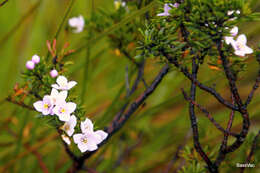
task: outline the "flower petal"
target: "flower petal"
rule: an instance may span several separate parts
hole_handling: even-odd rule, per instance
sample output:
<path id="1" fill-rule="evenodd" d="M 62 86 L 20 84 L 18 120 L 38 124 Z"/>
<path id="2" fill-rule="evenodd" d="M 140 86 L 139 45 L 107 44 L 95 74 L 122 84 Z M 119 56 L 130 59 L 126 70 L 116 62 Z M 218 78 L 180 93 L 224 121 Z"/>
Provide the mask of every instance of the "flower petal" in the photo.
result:
<path id="1" fill-rule="evenodd" d="M 60 121 L 66 121 L 64 122 L 69 121 L 70 117 L 70 114 L 59 114 L 58 116 Z"/>
<path id="2" fill-rule="evenodd" d="M 68 84 L 68 90 L 74 87 L 74 86 L 78 83 L 74 81 L 70 81 Z"/>
<path id="3" fill-rule="evenodd" d="M 66 102 L 66 109 L 68 110 L 69 114 L 75 111 L 77 105 L 76 104 L 72 102 L 68 102 L 67 104 Z"/>
<path id="4" fill-rule="evenodd" d="M 78 143 L 78 145 L 77 145 L 79 149 L 82 153 L 87 151 L 88 149 L 88 145 L 83 143 Z"/>
<path id="5" fill-rule="evenodd" d="M 43 101 L 38 101 L 33 104 L 33 105 L 35 109 L 39 112 L 42 112 L 43 108 Z"/>
<path id="6" fill-rule="evenodd" d="M 56 89 L 60 89 L 60 87 L 56 84 L 52 84 L 51 86 Z"/>
<path id="7" fill-rule="evenodd" d="M 67 138 L 67 136 L 63 134 L 62 136 L 61 134 L 62 139 L 69 145 L 71 144 L 71 142 L 69 138 L 68 136 Z"/>
<path id="8" fill-rule="evenodd" d="M 64 76 L 59 76 L 56 81 L 58 85 L 59 84 L 60 86 L 64 86 L 63 85 L 68 83 L 68 81 L 66 77 Z"/>
<path id="9" fill-rule="evenodd" d="M 102 142 L 103 140 L 107 138 L 108 134 L 109 133 L 107 133 L 102 130 L 98 130 L 94 133 L 100 136 L 101 138 L 101 140 L 98 144 Z"/>
<path id="10" fill-rule="evenodd" d="M 91 132 L 93 132 L 93 124 L 91 120 L 87 118 L 86 118 L 84 122 L 81 122 L 80 127 L 81 127 L 81 131 L 84 133 Z"/>
<path id="11" fill-rule="evenodd" d="M 81 138 L 83 137 L 83 134 L 74 134 L 73 137 L 74 142 L 77 144 L 81 142 Z"/>
<path id="12" fill-rule="evenodd" d="M 247 43 L 247 39 L 245 35 L 243 34 L 242 34 L 238 36 L 237 41 L 238 42 L 245 45 Z"/>

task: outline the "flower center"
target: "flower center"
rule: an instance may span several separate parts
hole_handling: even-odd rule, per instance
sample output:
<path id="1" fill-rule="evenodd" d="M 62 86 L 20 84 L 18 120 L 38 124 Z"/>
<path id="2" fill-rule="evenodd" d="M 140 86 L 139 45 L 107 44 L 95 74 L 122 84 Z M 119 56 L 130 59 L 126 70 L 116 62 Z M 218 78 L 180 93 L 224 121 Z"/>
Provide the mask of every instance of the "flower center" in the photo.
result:
<path id="1" fill-rule="evenodd" d="M 60 113 L 65 113 L 67 111 L 63 108 L 61 108 L 60 111 Z"/>
<path id="2" fill-rule="evenodd" d="M 245 45 L 240 43 L 237 44 L 237 49 L 239 50 L 243 50 L 245 47 Z"/>
<path id="3" fill-rule="evenodd" d="M 81 142 L 86 144 L 88 141 L 86 137 L 82 137 L 84 138 L 81 138 Z"/>
<path id="4" fill-rule="evenodd" d="M 46 103 L 43 105 L 44 109 L 48 109 L 50 106 L 50 105 Z"/>

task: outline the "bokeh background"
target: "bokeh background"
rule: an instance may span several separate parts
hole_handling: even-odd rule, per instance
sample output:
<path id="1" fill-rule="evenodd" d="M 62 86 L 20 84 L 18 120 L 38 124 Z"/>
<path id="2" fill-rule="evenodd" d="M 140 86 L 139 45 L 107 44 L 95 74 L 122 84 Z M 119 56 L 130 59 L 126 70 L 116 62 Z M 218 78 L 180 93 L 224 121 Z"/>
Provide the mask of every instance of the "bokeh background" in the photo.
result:
<path id="1" fill-rule="evenodd" d="M 70 0 L 9 0 L 0 10 L 0 172 L 21 172 L 32 173 L 48 171 L 58 173 L 66 172 L 72 163 L 65 151 L 56 130 L 50 127 L 40 119 L 36 118 L 35 112 L 26 110 L 3 100 L 12 92 L 15 83 L 22 82 L 21 72 L 25 70 L 25 63 L 34 53 L 44 57 L 47 53 L 46 40 L 52 39 L 65 13 Z M 172 70 L 141 109 L 139 109 L 122 129 L 85 164 L 89 167 L 94 169 L 98 172 L 127 173 L 166 172 L 168 169 L 173 172 L 183 166 L 188 168 L 194 158 L 203 167 L 203 162 L 198 155 L 192 151 L 192 143 L 187 103 L 180 92 L 180 88 L 188 89 L 189 83 L 180 72 Z M 111 120 L 122 104 L 125 93 L 125 72 L 126 66 L 130 66 L 131 62 L 112 47 L 105 34 L 102 39 L 91 43 L 89 60 L 86 64 L 87 52 L 83 51 L 75 56 L 71 56 L 69 60 L 73 62 L 69 69 L 70 78 L 78 82 L 76 89 L 82 100 L 88 116 L 101 128 L 106 126 Z M 248 152 L 254 135 L 260 128 L 260 95 L 258 90 L 249 108 L 251 123 L 250 133 L 244 145 L 234 153 L 229 155 L 221 168 L 222 172 L 238 172 L 235 163 L 243 163 Z M 222 135 L 209 121 L 204 115 L 197 112 L 201 142 L 208 152 L 214 157 L 221 143 Z M 215 86 L 218 91 L 228 98 L 229 94 L 223 73 L 211 69 L 206 65 L 202 68 L 199 79 L 211 86 Z M 211 96 L 198 90 L 198 101 L 207 107 L 221 125 L 225 126 L 229 112 Z M 247 97 L 257 75 L 259 68 L 254 58 L 249 57 L 246 61 L 249 69 L 240 78 L 238 83 L 243 99 Z M 260 22 L 239 23 L 240 31 L 248 36 L 250 46 L 256 48 L 260 39 Z M 89 32 L 87 27 L 84 32 L 79 34 L 66 34 L 62 33 L 58 41 L 58 46 L 61 47 L 67 40 L 72 48 L 77 48 L 86 42 L 86 36 Z M 90 1 L 84 0 L 77 0 L 73 6 L 70 17 L 81 14 L 86 18 L 90 17 L 92 5 Z M 149 59 L 146 63 L 144 78 L 149 84 L 162 65 L 153 59 Z M 95 0 L 94 9 L 102 9 L 109 13 L 113 13 L 115 9 L 113 0 Z M 235 118 L 233 131 L 240 131 L 241 118 L 238 114 Z M 253 11 L 260 11 L 260 1 L 254 0 L 251 5 Z M 141 84 L 133 99 L 146 88 Z M 256 168 L 245 170 L 249 172 L 260 172 L 259 163 Z M 179 147 L 183 147 L 177 160 L 173 160 Z M 260 159 L 259 147 L 254 158 L 258 163 Z M 81 95 L 84 86 L 86 95 Z"/>

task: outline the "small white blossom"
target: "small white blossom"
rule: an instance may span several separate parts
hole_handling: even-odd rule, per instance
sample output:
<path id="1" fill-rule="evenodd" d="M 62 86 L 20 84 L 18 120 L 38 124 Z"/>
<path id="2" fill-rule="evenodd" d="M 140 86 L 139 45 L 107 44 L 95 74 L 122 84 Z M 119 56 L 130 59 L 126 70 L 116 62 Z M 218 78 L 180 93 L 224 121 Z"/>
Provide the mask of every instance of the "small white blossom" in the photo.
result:
<path id="1" fill-rule="evenodd" d="M 75 116 L 73 115 L 71 116 L 70 116 L 69 120 L 66 122 L 65 123 L 61 128 L 63 130 L 67 133 L 68 136 L 72 136 L 73 132 L 74 134 L 74 129 L 77 123 L 77 120 Z"/>
<path id="2" fill-rule="evenodd" d="M 108 135 L 107 133 L 101 130 L 94 131 L 94 126 L 91 120 L 87 118 L 86 117 L 85 121 L 81 122 L 80 126 L 81 128 L 82 133 L 93 133 L 99 136 L 99 140 L 98 144 L 102 142 Z"/>
<path id="3" fill-rule="evenodd" d="M 169 11 L 171 10 L 171 6 L 170 8 L 169 4 L 165 3 L 167 4 L 164 4 L 164 12 L 162 13 L 157 14 L 157 16 L 169 16 L 170 15 Z"/>
<path id="4" fill-rule="evenodd" d="M 73 113 L 74 112 L 76 108 L 76 104 L 72 102 L 67 102 L 69 103 L 63 102 L 62 103 L 58 103 L 53 109 L 54 114 L 56 114 L 59 118 L 59 120 L 64 121 L 69 121 L 71 113 Z"/>
<path id="5" fill-rule="evenodd" d="M 253 49 L 252 49 L 246 45 L 247 41 L 247 39 L 245 35 L 243 34 L 241 35 L 239 35 L 237 39 L 237 40 L 232 41 L 231 44 L 235 51 L 234 53 L 239 56 L 246 56 L 244 55 L 249 54 L 253 53 Z"/>
<path id="6" fill-rule="evenodd" d="M 75 33 L 79 33 L 83 31 L 85 22 L 83 16 L 81 15 L 78 17 L 76 17 L 70 18 L 68 22 L 71 27 L 74 28 L 75 28 L 73 32 Z"/>
<path id="7" fill-rule="evenodd" d="M 61 136 L 65 143 L 67 143 L 69 146 L 71 143 L 70 138 L 67 136 L 63 134 Z"/>
<path id="8" fill-rule="evenodd" d="M 67 78 L 63 76 L 59 76 L 56 81 L 57 83 L 58 84 L 53 84 L 52 87 L 59 90 L 69 90 L 77 84 L 78 83 L 74 81 L 70 81 L 68 82 Z"/>
<path id="9" fill-rule="evenodd" d="M 40 112 L 44 115 L 47 115 L 52 114 L 53 104 L 52 100 L 50 96 L 44 96 L 43 100 L 42 101 L 38 101 L 33 104 L 34 108 L 39 112 Z"/>
<path id="10" fill-rule="evenodd" d="M 90 132 L 82 134 L 77 134 L 73 135 L 74 142 L 76 143 L 78 147 L 81 152 L 92 151 L 96 150 L 98 148 L 97 144 L 99 144 L 100 140 L 100 136 L 94 133 L 88 133 Z"/>

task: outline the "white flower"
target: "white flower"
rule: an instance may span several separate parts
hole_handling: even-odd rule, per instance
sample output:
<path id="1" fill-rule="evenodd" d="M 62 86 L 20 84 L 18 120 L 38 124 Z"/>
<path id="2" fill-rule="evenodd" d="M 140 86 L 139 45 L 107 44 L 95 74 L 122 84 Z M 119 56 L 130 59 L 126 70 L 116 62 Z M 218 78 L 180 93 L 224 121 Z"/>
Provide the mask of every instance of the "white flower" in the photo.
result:
<path id="1" fill-rule="evenodd" d="M 76 104 L 72 102 L 65 103 L 67 102 L 63 102 L 58 104 L 53 108 L 53 112 L 58 116 L 61 121 L 69 121 L 71 113 L 73 113 L 74 112 L 76 108 Z"/>
<path id="2" fill-rule="evenodd" d="M 81 15 L 78 17 L 76 17 L 70 18 L 68 22 L 71 27 L 74 28 L 75 28 L 73 32 L 75 33 L 79 33 L 83 31 L 85 22 L 83 16 Z"/>
<path id="3" fill-rule="evenodd" d="M 108 134 L 105 132 L 101 130 L 94 131 L 94 127 L 92 121 L 90 119 L 86 118 L 85 121 L 81 122 L 80 126 L 81 128 L 82 133 L 94 133 L 94 134 L 99 136 L 98 139 L 98 144 L 102 142 L 103 140 L 107 138 Z"/>
<path id="4" fill-rule="evenodd" d="M 59 92 L 57 89 L 53 88 L 51 91 L 51 93 L 50 97 L 52 100 L 52 102 L 54 105 L 65 102 L 66 97 L 67 99 L 68 91 L 63 91 Z"/>
<path id="5" fill-rule="evenodd" d="M 49 96 L 44 96 L 43 100 L 42 101 L 38 101 L 33 104 L 34 108 L 39 112 L 40 112 L 44 115 L 47 115 L 52 114 L 53 103 L 51 97 Z"/>
<path id="6" fill-rule="evenodd" d="M 67 78 L 63 76 L 59 76 L 56 81 L 57 83 L 58 84 L 53 84 L 52 87 L 59 90 L 69 90 L 77 84 L 77 82 L 73 81 L 68 82 Z"/>
<path id="7" fill-rule="evenodd" d="M 252 49 L 246 45 L 247 41 L 247 39 L 245 35 L 243 34 L 241 35 L 239 35 L 237 39 L 237 40 L 232 41 L 231 44 L 235 51 L 234 53 L 239 56 L 246 56 L 244 55 L 249 54 L 253 53 L 253 49 Z"/>
<path id="8" fill-rule="evenodd" d="M 71 116 L 70 116 L 69 120 L 66 122 L 65 123 L 61 128 L 63 130 L 67 133 L 68 136 L 72 136 L 73 132 L 74 134 L 74 129 L 77 123 L 77 120 L 75 116 L 73 115 Z"/>
<path id="9" fill-rule="evenodd" d="M 61 136 L 64 141 L 69 145 L 71 144 L 70 138 L 67 136 L 63 134 Z"/>
<path id="10" fill-rule="evenodd" d="M 100 136 L 94 133 L 89 132 L 87 133 L 81 134 L 77 134 L 73 135 L 74 142 L 76 143 L 81 152 L 92 151 L 96 150 L 98 147 L 97 145 L 100 141 Z"/>

